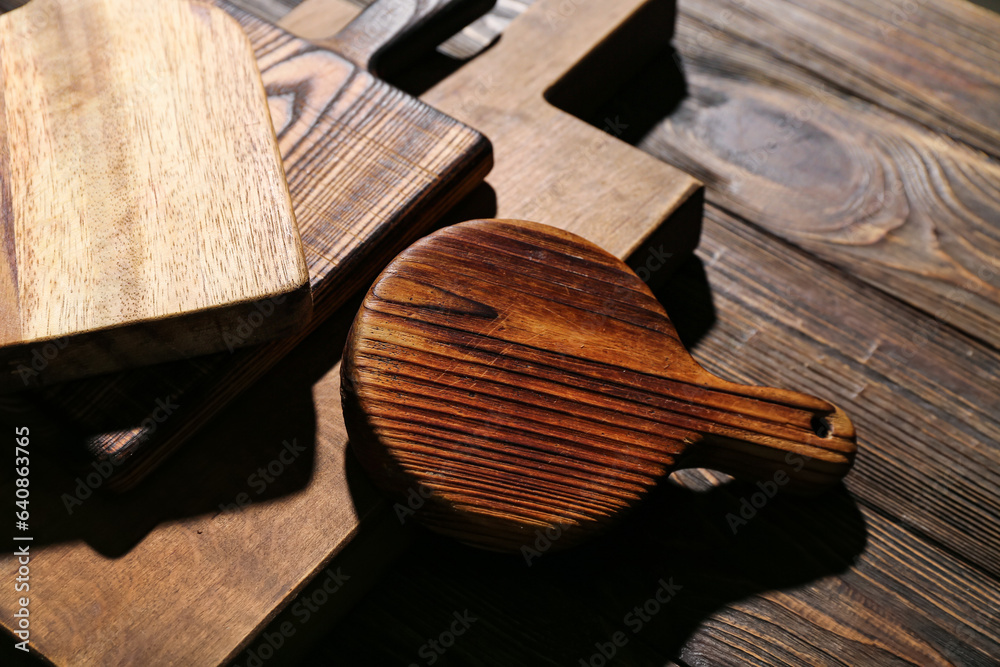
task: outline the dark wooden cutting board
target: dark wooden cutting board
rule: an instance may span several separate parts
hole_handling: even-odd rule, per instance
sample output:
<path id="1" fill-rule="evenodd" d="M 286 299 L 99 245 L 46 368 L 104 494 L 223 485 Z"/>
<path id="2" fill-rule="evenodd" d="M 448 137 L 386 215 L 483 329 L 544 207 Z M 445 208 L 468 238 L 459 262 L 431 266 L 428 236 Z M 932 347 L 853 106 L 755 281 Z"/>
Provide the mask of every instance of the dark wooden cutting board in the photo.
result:
<path id="1" fill-rule="evenodd" d="M 416 488 L 424 500 L 413 516 L 431 529 L 483 549 L 519 553 L 542 531 L 560 536 L 552 550 L 567 549 L 606 531 L 640 503 L 657 483 L 678 469 L 704 468 L 780 486 L 783 491 L 815 496 L 837 485 L 852 465 L 857 451 L 854 427 L 846 413 L 821 398 L 788 389 L 741 385 L 711 374 L 692 358 L 652 291 L 624 262 L 580 237 L 550 226 L 524 220 L 472 220 L 440 229 L 414 243 L 391 262 L 369 290 L 352 325 L 342 361 L 342 402 L 351 448 L 372 479 L 402 507 Z"/>
<path id="2" fill-rule="evenodd" d="M 276 363 L 349 296 L 368 283 L 389 258 L 427 230 L 443 212 L 483 180 L 492 163 L 491 146 L 482 135 L 401 92 L 330 51 L 315 46 L 221 0 L 219 4 L 240 22 L 252 42 L 266 89 L 309 270 L 314 306 L 312 324 L 293 336 L 261 346 L 51 386 L 32 396 L 50 418 L 66 426 L 72 440 L 84 443 L 91 460 L 109 462 L 117 468 L 106 486 L 117 489 L 130 488 L 208 420 L 213 414 Z M 248 307 L 235 334 L 249 336 L 272 315 L 266 309 Z M 378 33 L 370 29 L 367 48 L 376 49 Z M 394 38 L 407 26 L 388 25 Z"/>

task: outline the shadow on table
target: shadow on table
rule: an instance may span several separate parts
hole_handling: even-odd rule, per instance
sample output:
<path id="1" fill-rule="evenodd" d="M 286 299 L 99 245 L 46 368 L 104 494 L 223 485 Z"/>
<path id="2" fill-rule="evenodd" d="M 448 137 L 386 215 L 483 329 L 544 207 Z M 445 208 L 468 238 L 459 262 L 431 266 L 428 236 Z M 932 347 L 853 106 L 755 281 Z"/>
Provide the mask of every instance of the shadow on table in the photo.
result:
<path id="1" fill-rule="evenodd" d="M 312 474 L 315 451 L 315 417 L 310 386 L 338 361 L 343 331 L 320 331 L 311 339 L 329 337 L 330 345 L 310 345 L 308 358 L 295 354 L 202 430 L 133 490 L 118 494 L 107 490 L 107 479 L 115 474 L 111 464 L 93 464 L 79 456 L 84 450 L 79 438 L 52 428 L 43 416 L 5 414 L 3 422 L 16 421 L 31 426 L 30 507 L 30 532 L 36 546 L 82 539 L 107 558 L 123 556 L 159 523 L 201 514 L 221 515 L 239 512 L 250 505 L 286 495 L 306 487 Z M 0 471 L 0 487 L 13 491 L 11 470 Z"/>
<path id="2" fill-rule="evenodd" d="M 544 538 L 520 555 L 501 555 L 476 550 L 422 530 L 412 546 L 353 612 L 318 643 L 300 665 L 432 664 L 443 665 L 602 665 L 601 652 L 614 654 L 608 665 L 664 664 L 677 657 L 688 638 L 717 610 L 758 593 L 802 585 L 849 569 L 866 545 L 867 531 L 858 507 L 842 486 L 822 497 L 809 500 L 778 494 L 746 521 L 738 522 L 743 502 L 759 489 L 738 482 L 694 491 L 670 482 L 663 482 L 624 523 L 599 540 L 566 553 L 546 553 Z M 447 636 L 457 618 L 476 618 L 460 636 Z"/>

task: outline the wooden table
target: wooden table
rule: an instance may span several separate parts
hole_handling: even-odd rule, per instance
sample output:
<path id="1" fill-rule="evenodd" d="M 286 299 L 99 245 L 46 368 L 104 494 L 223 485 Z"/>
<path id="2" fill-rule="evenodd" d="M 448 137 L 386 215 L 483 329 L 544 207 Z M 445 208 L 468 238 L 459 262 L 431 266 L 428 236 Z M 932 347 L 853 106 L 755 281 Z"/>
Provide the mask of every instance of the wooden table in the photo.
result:
<path id="1" fill-rule="evenodd" d="M 658 292 L 685 340 L 708 369 L 736 380 L 795 388 L 827 397 L 848 409 L 858 427 L 861 451 L 856 468 L 840 491 L 810 502 L 779 495 L 756 509 L 753 486 L 718 485 L 711 475 L 676 476 L 609 538 L 579 550 L 526 561 L 477 552 L 423 532 L 359 605 L 316 644 L 304 664 L 496 665 L 600 665 L 603 653 L 622 665 L 996 664 L 1000 657 L 1000 448 L 1000 17 L 964 1 L 878 3 L 873 0 L 680 0 L 675 54 L 663 56 L 591 118 L 619 117 L 639 147 L 693 174 L 710 185 L 704 229 L 698 255 Z M 482 43 L 525 3 L 501 0 L 493 15 L 448 45 L 453 53 Z M 652 603 L 663 582 L 680 587 L 667 604 Z M 466 610 L 475 622 L 451 626 Z"/>
<path id="2" fill-rule="evenodd" d="M 710 189 L 699 253 L 658 291 L 682 337 L 706 368 L 737 381 L 793 388 L 828 397 L 851 413 L 859 432 L 860 457 L 842 489 L 818 499 L 762 498 L 757 487 L 732 485 L 712 474 L 678 474 L 608 538 L 567 554 L 545 554 L 527 561 L 479 552 L 420 531 L 368 593 L 337 625 L 320 618 L 335 605 L 324 603 L 298 634 L 299 649 L 290 644 L 261 664 L 420 665 L 742 665 L 996 664 L 1000 657 L 1000 70 L 1000 18 L 963 0 L 878 2 L 870 0 L 680 0 L 675 45 L 589 119 L 618 118 L 636 145 L 706 181 Z M 478 47 L 525 3 L 501 0 L 493 15 L 448 45 L 452 54 Z M 361 580 L 385 554 L 352 552 L 349 546 L 328 570 Z M 287 618 L 302 621 L 296 602 L 251 645 L 255 657 Z M 398 537 L 400 529 L 389 507 L 370 525 Z M 306 609 L 327 579 L 322 576 L 299 596 Z M 361 479 L 352 489 L 355 504 L 370 506 Z M 257 9 L 283 8 L 286 1 L 252 0 Z M 255 664 L 246 651 L 233 664 Z M 350 585 L 337 595 L 356 596 Z"/>

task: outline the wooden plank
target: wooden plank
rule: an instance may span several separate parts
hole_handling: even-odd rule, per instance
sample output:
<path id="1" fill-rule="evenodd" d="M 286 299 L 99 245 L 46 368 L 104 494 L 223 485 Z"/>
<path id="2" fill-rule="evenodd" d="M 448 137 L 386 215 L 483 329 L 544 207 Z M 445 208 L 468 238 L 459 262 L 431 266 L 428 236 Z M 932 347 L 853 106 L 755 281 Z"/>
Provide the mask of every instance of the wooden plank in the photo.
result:
<path id="1" fill-rule="evenodd" d="M 0 17 L 0 213 L 0 242 L 6 250 L 0 280 L 0 390 L 14 390 L 255 343 L 301 328 L 310 316 L 308 274 L 263 86 L 247 37 L 227 13 L 187 2 L 137 4 L 123 0 L 40 0 Z M 237 337 L 238 320 L 264 303 L 273 313 L 247 336 Z"/>
<path id="2" fill-rule="evenodd" d="M 667 262 L 674 264 L 691 251 L 697 240 L 698 205 L 683 206 L 700 195 L 701 185 L 691 177 L 655 159 L 649 159 L 615 137 L 623 131 L 613 116 L 602 122 L 602 133 L 546 101 L 547 95 L 596 103 L 614 92 L 627 72 L 635 72 L 652 54 L 666 46 L 672 31 L 674 8 L 673 0 L 630 0 L 612 3 L 580 2 L 568 9 L 558 0 L 540 0 L 512 23 L 498 44 L 423 94 L 420 99 L 485 133 L 501 150 L 488 180 L 496 195 L 496 216 L 545 222 L 575 233 L 620 256 L 628 256 L 656 231 L 673 256 Z M 342 28 L 340 0 L 308 0 L 281 21 L 284 28 L 310 35 L 333 34 Z M 533 56 L 538 44 L 545 44 L 546 58 Z"/>
<path id="3" fill-rule="evenodd" d="M 769 60 L 793 66 L 841 91 L 870 102 L 994 156 L 1000 156 L 1000 105 L 995 101 L 1000 84 L 1000 55 L 997 45 L 1000 16 L 968 2 L 927 2 L 923 0 L 884 3 L 871 0 L 772 0 L 726 3 L 701 0 L 682 6 L 682 20 L 697 26 L 698 53 L 704 56 L 722 50 L 731 39 L 763 47 Z M 679 23 L 678 36 L 688 29 Z M 692 47 L 680 49 L 694 56 Z"/>
<path id="4" fill-rule="evenodd" d="M 688 3 L 679 16 L 677 42 L 684 63 L 687 95 L 676 110 L 641 141 L 642 148 L 711 182 L 711 200 L 926 312 L 998 347 L 1000 340 L 1000 167 L 985 156 L 895 115 L 830 88 L 831 83 L 852 90 L 850 80 L 828 81 L 816 71 L 812 51 L 794 62 L 775 56 L 771 39 L 753 41 L 744 31 L 746 20 L 734 20 L 714 29 L 715 16 L 729 5 L 715 1 Z M 978 87 L 965 91 L 980 109 L 996 110 L 995 88 Z M 768 16 L 767 34 L 791 24 Z M 1000 48 L 1000 19 L 994 18 L 993 44 Z M 812 33 L 807 22 L 798 28 L 802 42 Z M 922 80 L 913 84 L 932 88 L 931 82 Z M 923 60 L 933 59 L 929 46 Z"/>
<path id="5" fill-rule="evenodd" d="M 385 261 L 435 222 L 440 214 L 481 181 L 491 162 L 490 144 L 482 136 L 351 65 L 334 53 L 321 50 L 227 4 L 246 30 L 255 48 L 269 99 L 309 268 L 315 314 L 310 325 L 297 335 L 263 346 L 55 386 L 38 395 L 53 418 L 66 423 L 94 461 L 109 461 L 117 470 L 107 486 L 124 489 L 136 483 L 223 406 L 278 361 L 318 323 L 373 277 Z M 239 335 L 272 316 L 263 310 L 245 316 Z M 166 415 L 159 402 L 173 406 Z"/>
<path id="6" fill-rule="evenodd" d="M 830 398 L 851 415 L 859 435 L 859 456 L 845 484 L 855 495 L 996 576 L 1000 571 L 1000 443 L 1000 398 L 994 388 L 1000 371 L 999 352 L 841 275 L 712 207 L 699 253 L 705 263 L 712 303 L 717 314 L 712 330 L 697 342 L 695 357 L 711 371 L 736 381 L 785 386 L 814 393 L 825 388 Z M 706 303 L 693 309 L 680 297 L 665 304 L 674 320 L 704 318 Z M 695 289 L 694 283 L 676 287 L 680 291 Z"/>

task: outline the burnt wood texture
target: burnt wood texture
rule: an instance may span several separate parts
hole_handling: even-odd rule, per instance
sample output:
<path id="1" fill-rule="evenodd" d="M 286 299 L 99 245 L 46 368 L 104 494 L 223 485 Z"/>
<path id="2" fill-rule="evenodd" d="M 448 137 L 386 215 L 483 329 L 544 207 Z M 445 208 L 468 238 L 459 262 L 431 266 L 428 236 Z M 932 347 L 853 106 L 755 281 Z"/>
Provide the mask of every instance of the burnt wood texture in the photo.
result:
<path id="1" fill-rule="evenodd" d="M 555 548 L 567 548 L 600 533 L 641 500 L 660 479 L 683 467 L 709 468 L 752 480 L 773 480 L 787 491 L 816 494 L 837 484 L 849 470 L 856 452 L 854 427 L 845 413 L 822 399 L 789 390 L 742 386 L 711 375 L 692 359 L 647 285 L 620 260 L 579 237 L 549 226 L 517 220 L 478 220 L 447 227 L 420 240 L 394 259 L 371 287 L 352 326 L 344 355 L 341 389 L 351 448 L 376 482 L 403 503 L 414 488 L 427 500 L 416 515 L 434 530 L 487 549 L 516 552 L 532 543 L 538 530 L 561 533 Z"/>
<path id="2" fill-rule="evenodd" d="M 314 307 L 313 319 L 294 335 L 270 344 L 58 385 L 40 391 L 34 397 L 53 420 L 66 424 L 72 438 L 83 445 L 94 462 L 110 461 L 117 469 L 108 486 L 122 491 L 133 486 L 219 410 L 278 361 L 354 292 L 364 287 L 390 257 L 427 230 L 442 213 L 483 180 L 492 163 L 491 145 L 481 134 L 411 98 L 335 54 L 297 38 L 225 2 L 219 3 L 241 23 L 254 47 L 271 110 L 309 271 Z M 277 315 L 266 303 L 262 309 L 249 304 L 239 311 L 234 336 L 247 337 Z M 177 406 L 166 421 L 150 418 L 161 402 Z M 369 29 L 368 40 L 375 42 L 378 34 Z"/>

